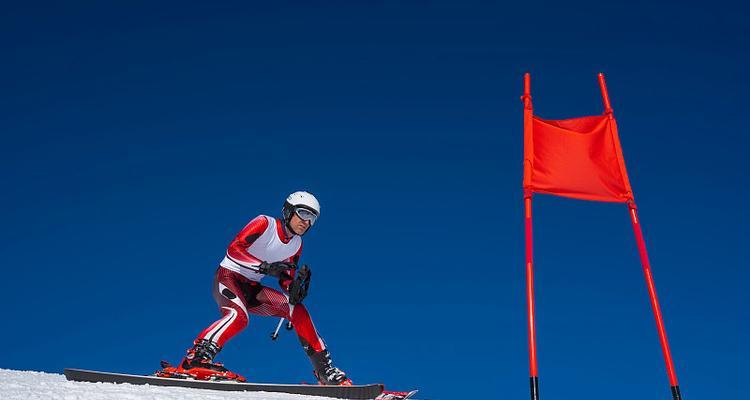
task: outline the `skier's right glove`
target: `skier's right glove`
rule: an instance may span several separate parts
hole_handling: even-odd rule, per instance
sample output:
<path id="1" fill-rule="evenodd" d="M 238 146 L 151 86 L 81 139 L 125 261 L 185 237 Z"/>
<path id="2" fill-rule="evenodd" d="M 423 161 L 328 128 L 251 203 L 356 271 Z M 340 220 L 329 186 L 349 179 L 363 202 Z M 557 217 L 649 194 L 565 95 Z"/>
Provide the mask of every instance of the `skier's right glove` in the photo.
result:
<path id="1" fill-rule="evenodd" d="M 263 261 L 258 267 L 258 272 L 267 275 L 277 277 L 283 280 L 287 280 L 292 279 L 291 274 L 288 272 L 291 270 L 295 270 L 297 266 L 293 263 L 285 262 L 282 261 L 270 263 Z"/>
<path id="2" fill-rule="evenodd" d="M 289 291 L 289 303 L 292 305 L 300 304 L 307 295 L 310 286 L 311 270 L 307 265 L 303 265 L 297 272 L 296 276 L 289 286 L 288 293 Z"/>

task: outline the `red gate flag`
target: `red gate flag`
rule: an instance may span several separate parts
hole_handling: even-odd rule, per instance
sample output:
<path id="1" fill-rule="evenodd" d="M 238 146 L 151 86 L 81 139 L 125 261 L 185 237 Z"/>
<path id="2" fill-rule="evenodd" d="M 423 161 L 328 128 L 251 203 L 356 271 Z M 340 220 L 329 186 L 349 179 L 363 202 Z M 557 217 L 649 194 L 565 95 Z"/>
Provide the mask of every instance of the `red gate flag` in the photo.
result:
<path id="1" fill-rule="evenodd" d="M 603 74 L 598 75 L 604 106 L 604 113 L 600 116 L 591 116 L 562 120 L 545 120 L 534 115 L 530 92 L 530 76 L 527 72 L 524 76 L 524 93 L 522 98 L 524 105 L 524 195 L 526 259 L 526 287 L 528 322 L 529 355 L 531 400 L 539 400 L 539 379 L 536 346 L 536 328 L 534 294 L 534 270 L 532 200 L 534 192 L 587 200 L 627 203 L 659 336 L 670 384 L 673 400 L 682 399 L 666 334 L 663 318 L 658 301 L 640 221 L 626 169 L 617 131 L 617 126 L 609 99 Z"/>
<path id="2" fill-rule="evenodd" d="M 626 170 L 617 132 L 617 127 L 606 93 L 606 88 L 602 86 L 605 109 L 604 115 L 583 117 L 563 120 L 545 120 L 533 114 L 530 92 L 530 80 L 527 73 L 524 80 L 524 189 L 531 192 L 543 193 L 586 200 L 617 202 L 629 202 L 634 200 Z"/>

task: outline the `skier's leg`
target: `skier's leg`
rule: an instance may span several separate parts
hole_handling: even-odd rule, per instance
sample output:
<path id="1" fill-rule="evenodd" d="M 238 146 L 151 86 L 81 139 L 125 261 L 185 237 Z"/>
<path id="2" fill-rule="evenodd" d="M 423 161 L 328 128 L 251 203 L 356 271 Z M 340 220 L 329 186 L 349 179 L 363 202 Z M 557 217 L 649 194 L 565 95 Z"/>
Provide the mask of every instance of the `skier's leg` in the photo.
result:
<path id="1" fill-rule="evenodd" d="M 239 274 L 220 267 L 217 271 L 213 287 L 213 294 L 223 316 L 200 333 L 194 342 L 194 346 L 188 350 L 187 354 L 181 363 L 178 372 L 184 372 L 194 376 L 199 379 L 206 379 L 217 374 L 223 378 L 239 380 L 239 376 L 230 372 L 221 364 L 213 362 L 214 358 L 221 350 L 225 342 L 234 336 L 247 326 L 248 322 L 247 303 L 247 292 L 253 292 L 259 284 L 248 279 Z"/>
<path id="2" fill-rule="evenodd" d="M 333 366 L 330 355 L 323 341 L 319 336 L 305 306 L 301 304 L 289 305 L 287 297 L 278 291 L 264 286 L 256 296 L 259 305 L 248 309 L 249 313 L 271 316 L 282 317 L 291 321 L 302 345 L 313 366 L 315 376 L 321 384 L 332 385 L 352 385 L 351 381 L 344 372 Z"/>
<path id="3" fill-rule="evenodd" d="M 323 341 L 319 336 L 306 309 L 301 303 L 293 306 L 288 303 L 288 298 L 280 292 L 274 289 L 266 287 L 262 287 L 258 292 L 256 299 L 259 304 L 255 307 L 248 308 L 249 312 L 256 315 L 273 316 L 285 318 L 291 321 L 304 347 L 309 347 L 315 351 L 321 351 L 325 349 Z"/>
<path id="4" fill-rule="evenodd" d="M 323 341 L 319 336 L 310 316 L 305 306 L 301 304 L 296 304 L 298 305 L 291 306 L 292 310 L 290 320 L 303 346 L 308 354 L 311 352 L 319 352 L 325 350 L 325 345 Z"/>
<path id="5" fill-rule="evenodd" d="M 221 318 L 202 331 L 198 336 L 195 342 L 205 340 L 215 344 L 219 348 L 223 347 L 224 343 L 230 339 L 242 330 L 248 325 L 248 317 L 247 306 L 244 293 L 251 286 L 258 283 L 250 281 L 239 274 L 220 267 L 217 271 L 213 287 L 213 295 L 222 314 Z"/>

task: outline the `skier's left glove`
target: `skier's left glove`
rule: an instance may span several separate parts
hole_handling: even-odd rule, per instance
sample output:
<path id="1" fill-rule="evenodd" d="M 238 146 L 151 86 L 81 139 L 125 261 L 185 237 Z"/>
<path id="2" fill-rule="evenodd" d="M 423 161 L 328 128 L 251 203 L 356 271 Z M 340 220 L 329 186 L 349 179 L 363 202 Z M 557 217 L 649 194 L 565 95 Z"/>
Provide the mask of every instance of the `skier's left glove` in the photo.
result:
<path id="1" fill-rule="evenodd" d="M 296 269 L 296 265 L 294 263 L 284 262 L 282 261 L 270 263 L 263 261 L 258 267 L 258 271 L 263 274 L 280 278 L 282 280 L 286 280 L 291 279 L 291 275 L 288 271 Z"/>
<path id="2" fill-rule="evenodd" d="M 310 268 L 306 265 L 299 268 L 294 279 L 289 286 L 288 290 L 289 294 L 289 304 L 294 305 L 301 303 L 306 296 L 308 292 L 310 284 L 311 272 Z"/>

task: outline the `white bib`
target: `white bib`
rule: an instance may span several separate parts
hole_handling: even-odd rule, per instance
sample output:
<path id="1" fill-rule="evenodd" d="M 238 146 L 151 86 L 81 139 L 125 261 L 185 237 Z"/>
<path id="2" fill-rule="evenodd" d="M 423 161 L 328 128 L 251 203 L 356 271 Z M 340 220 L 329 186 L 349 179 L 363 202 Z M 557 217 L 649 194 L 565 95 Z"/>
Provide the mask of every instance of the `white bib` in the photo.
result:
<path id="1" fill-rule="evenodd" d="M 297 235 L 293 236 L 288 243 L 284 243 L 279 236 L 277 222 L 275 218 L 263 215 L 261 216 L 268 220 L 268 225 L 264 232 L 246 249 L 247 253 L 261 261 L 265 261 L 269 263 L 286 260 L 295 255 L 300 249 L 302 242 L 301 237 Z M 260 281 L 265 275 L 259 273 L 255 270 L 239 264 L 227 256 L 225 256 L 220 265 L 229 270 L 239 273 L 249 279 L 255 281 Z"/>

